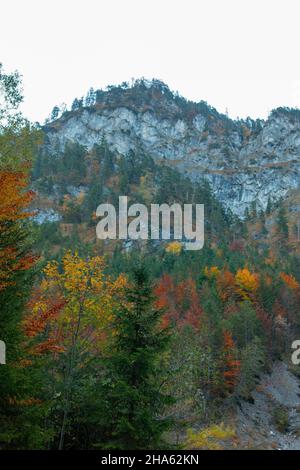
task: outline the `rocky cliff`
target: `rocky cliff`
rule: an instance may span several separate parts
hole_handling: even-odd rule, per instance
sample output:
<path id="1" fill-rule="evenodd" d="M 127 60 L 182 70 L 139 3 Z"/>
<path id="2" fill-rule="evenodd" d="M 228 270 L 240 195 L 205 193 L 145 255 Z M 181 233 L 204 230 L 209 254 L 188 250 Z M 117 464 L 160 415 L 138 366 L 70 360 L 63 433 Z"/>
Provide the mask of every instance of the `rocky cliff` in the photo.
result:
<path id="1" fill-rule="evenodd" d="M 255 202 L 257 208 L 265 208 L 269 198 L 274 201 L 285 196 L 290 190 L 300 189 L 300 111 L 283 108 L 274 109 L 266 121 L 240 120 L 231 120 L 203 102 L 197 103 L 190 102 L 171 92 L 167 86 L 156 80 L 149 82 L 141 80 L 134 83 L 131 87 L 124 85 L 93 93 L 89 100 L 73 107 L 72 111 L 64 112 L 62 116 L 45 126 L 48 148 L 53 150 L 64 147 L 67 141 L 77 142 L 89 148 L 105 139 L 111 149 L 126 156 L 130 150 L 141 151 L 150 155 L 158 162 L 163 162 L 177 168 L 194 180 L 204 178 L 209 181 L 214 193 L 221 202 L 239 216 L 243 216 L 246 208 Z"/>

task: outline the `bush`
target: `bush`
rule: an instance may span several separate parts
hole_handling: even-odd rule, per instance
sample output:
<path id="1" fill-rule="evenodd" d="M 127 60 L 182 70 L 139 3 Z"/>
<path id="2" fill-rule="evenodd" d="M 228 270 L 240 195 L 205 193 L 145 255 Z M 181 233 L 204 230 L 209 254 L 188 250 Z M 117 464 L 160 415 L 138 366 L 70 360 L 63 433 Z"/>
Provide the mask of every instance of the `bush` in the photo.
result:
<path id="1" fill-rule="evenodd" d="M 273 415 L 274 425 L 275 423 L 276 428 L 279 432 L 284 433 L 287 431 L 289 424 L 289 417 L 287 409 L 284 406 L 280 405 L 274 408 Z"/>

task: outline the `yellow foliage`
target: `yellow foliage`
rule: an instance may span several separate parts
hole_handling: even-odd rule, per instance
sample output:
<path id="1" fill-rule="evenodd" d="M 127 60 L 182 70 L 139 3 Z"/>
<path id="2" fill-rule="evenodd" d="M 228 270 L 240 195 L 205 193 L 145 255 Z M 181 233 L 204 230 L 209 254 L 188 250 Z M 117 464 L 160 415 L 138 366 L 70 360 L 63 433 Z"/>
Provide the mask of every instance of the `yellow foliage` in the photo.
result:
<path id="1" fill-rule="evenodd" d="M 171 253 L 177 255 L 181 253 L 182 249 L 182 244 L 178 241 L 173 241 L 168 244 L 166 248 L 166 252 Z"/>
<path id="2" fill-rule="evenodd" d="M 220 272 L 219 268 L 215 266 L 211 266 L 213 267 L 205 267 L 204 272 L 205 276 L 209 279 L 212 279 L 217 277 Z"/>
<path id="3" fill-rule="evenodd" d="M 74 337 L 81 337 L 83 342 L 90 343 L 88 347 L 95 348 L 98 342 L 103 343 L 103 333 L 109 331 L 114 309 L 124 301 L 124 289 L 127 284 L 126 278 L 122 273 L 116 280 L 104 273 L 105 263 L 102 257 L 97 256 L 87 259 L 79 257 L 78 253 L 67 252 L 63 258 L 60 266 L 56 261 L 49 262 L 44 270 L 44 278 L 40 286 L 39 295 L 31 304 L 31 315 L 26 320 L 27 330 L 31 331 L 31 337 L 45 329 L 48 333 L 49 338 L 54 339 L 61 343 L 64 349 L 68 348 L 69 343 L 74 341 Z M 57 315 L 49 315 L 54 300 L 63 306 L 57 310 Z"/>
<path id="4" fill-rule="evenodd" d="M 244 268 L 238 270 L 235 276 L 235 280 L 238 292 L 242 297 L 246 300 L 250 299 L 250 294 L 255 292 L 258 288 L 259 286 L 259 282 L 258 277 L 255 273 L 251 273 L 248 268 Z"/>
<path id="5" fill-rule="evenodd" d="M 198 432 L 196 432 L 191 429 L 187 430 L 187 435 L 185 443 L 185 449 L 191 450 L 192 449 L 218 450 L 221 450 L 222 448 L 220 441 L 226 441 L 234 438 L 236 434 L 234 429 L 229 426 L 226 427 L 223 423 L 212 425 Z"/>

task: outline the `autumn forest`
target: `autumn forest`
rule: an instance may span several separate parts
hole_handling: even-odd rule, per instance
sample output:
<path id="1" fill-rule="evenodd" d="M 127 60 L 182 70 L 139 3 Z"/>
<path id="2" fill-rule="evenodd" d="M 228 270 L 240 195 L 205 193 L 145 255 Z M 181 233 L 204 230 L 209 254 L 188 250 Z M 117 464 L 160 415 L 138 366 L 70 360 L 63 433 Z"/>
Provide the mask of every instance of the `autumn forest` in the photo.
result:
<path id="1" fill-rule="evenodd" d="M 193 181 L 165 163 L 156 161 L 143 152 L 132 152 L 125 157 L 112 150 L 104 138 L 90 149 L 71 141 L 51 154 L 46 136 L 49 122 L 59 122 L 57 109 L 44 126 L 29 123 L 18 109 L 23 99 L 19 73 L 8 73 L 0 66 L 1 109 L 0 115 L 0 339 L 6 345 L 6 364 L 0 364 L 0 449 L 95 449 L 199 449 L 252 448 L 240 436 L 236 415 L 239 404 L 253 402 L 252 392 L 259 387 L 261 374 L 269 374 L 275 361 L 290 361 L 291 343 L 300 333 L 300 261 L 295 229 L 288 216 L 284 201 L 270 202 L 264 212 L 253 205 L 242 219 L 224 208 L 206 181 Z M 122 241 L 96 240 L 96 205 L 107 201 L 116 205 L 120 194 L 127 194 L 131 202 L 150 203 L 200 203 L 205 205 L 205 244 L 201 251 L 187 251 L 179 241 Z M 83 102 L 76 101 L 65 116 L 78 113 L 95 103 L 89 93 Z M 286 409 L 275 409 L 274 422 L 284 432 Z M 41 222 L 38 215 L 40 210 L 60 216 Z M 192 105 L 186 102 L 186 114 L 193 113 Z M 119 91 L 117 87 L 112 93 L 117 102 Z M 201 113 L 210 111 L 203 104 Z M 300 373 L 291 365 L 295 376 Z"/>

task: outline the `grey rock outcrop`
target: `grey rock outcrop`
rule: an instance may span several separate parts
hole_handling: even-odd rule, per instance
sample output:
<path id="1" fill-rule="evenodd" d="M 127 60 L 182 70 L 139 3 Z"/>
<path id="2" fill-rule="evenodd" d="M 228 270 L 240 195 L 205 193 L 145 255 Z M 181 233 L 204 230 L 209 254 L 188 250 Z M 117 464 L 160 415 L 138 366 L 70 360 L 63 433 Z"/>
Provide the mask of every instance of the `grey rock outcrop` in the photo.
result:
<path id="1" fill-rule="evenodd" d="M 300 188 L 300 112 L 283 108 L 275 109 L 266 121 L 254 121 L 250 119 L 243 121 L 233 121 L 202 102 L 200 107 L 194 103 L 186 102 L 187 111 L 183 106 L 184 102 L 182 98 L 175 98 L 166 87 L 158 90 L 153 85 L 142 93 L 147 94 L 147 106 L 143 101 L 144 97 L 140 98 L 137 105 L 132 106 L 133 88 L 128 98 L 128 90 L 118 90 L 118 96 L 112 99 L 113 91 L 102 92 L 104 97 L 100 103 L 71 112 L 67 112 L 58 120 L 46 127 L 49 148 L 61 148 L 69 141 L 77 142 L 90 149 L 104 138 L 111 149 L 125 156 L 130 150 L 146 152 L 157 161 L 171 165 L 194 180 L 204 179 L 208 180 L 216 197 L 228 208 L 238 215 L 243 216 L 245 209 L 255 202 L 258 209 L 265 209 L 269 198 L 274 201 L 284 197 L 290 190 Z"/>

